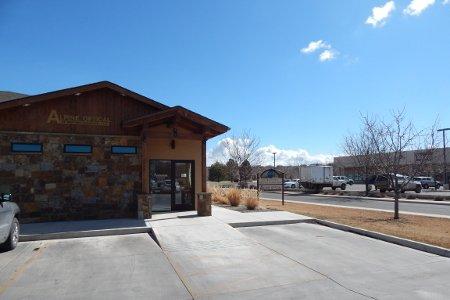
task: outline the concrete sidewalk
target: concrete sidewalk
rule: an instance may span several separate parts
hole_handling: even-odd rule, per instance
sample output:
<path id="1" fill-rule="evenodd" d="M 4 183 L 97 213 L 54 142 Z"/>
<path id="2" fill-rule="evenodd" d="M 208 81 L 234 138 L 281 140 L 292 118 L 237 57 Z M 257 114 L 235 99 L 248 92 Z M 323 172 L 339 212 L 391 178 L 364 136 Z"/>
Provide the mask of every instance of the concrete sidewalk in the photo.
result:
<path id="1" fill-rule="evenodd" d="M 174 219 L 197 218 L 197 211 L 185 211 L 183 212 L 177 212 L 157 213 L 153 215 L 151 219 L 146 220 L 130 219 L 85 220 L 79 221 L 49 222 L 39 223 L 21 224 L 20 242 L 43 240 L 87 237 L 147 233 L 151 231 L 152 221 L 168 219 Z M 257 212 L 243 213 L 224 208 L 213 206 L 212 211 L 213 217 L 221 221 L 234 227 L 240 227 L 270 225 L 285 224 L 290 224 L 306 222 L 314 222 L 313 218 L 282 211 Z"/>
<path id="2" fill-rule="evenodd" d="M 30 241 L 54 239 L 87 237 L 98 236 L 118 235 L 142 233 L 146 233 L 150 232 L 150 228 L 148 224 L 145 220 L 131 219 L 108 219 L 104 220 L 90 220 L 72 221 L 50 222 L 37 223 L 21 224 L 20 242 Z"/>
<path id="3" fill-rule="evenodd" d="M 318 272 L 312 270 L 261 245 L 214 217 L 182 217 L 154 220 L 150 221 L 154 233 L 161 247 L 174 267 L 184 284 L 195 299 L 280 299 L 297 299 L 302 298 L 329 299 L 331 295 L 336 298 L 363 298 L 363 296 L 339 285 Z"/>
<path id="4" fill-rule="evenodd" d="M 289 225 L 242 228 L 237 230 L 268 248 L 330 278 L 344 286 L 374 299 L 448 299 L 450 288 L 450 259 L 443 257 L 384 242 L 374 239 L 313 224 L 294 224 Z M 338 299 L 338 296 L 330 294 L 329 299 Z"/>
<path id="5" fill-rule="evenodd" d="M 314 218 L 309 217 L 284 211 L 267 211 L 241 212 L 213 205 L 212 208 L 212 217 L 220 221 L 233 227 L 249 227 L 253 226 L 276 225 L 310 222 L 314 222 Z M 157 223 L 151 222 L 154 221 L 177 218 L 182 219 L 198 217 L 196 211 L 186 211 L 184 212 L 176 212 L 160 213 L 153 215 L 152 219 L 148 220 L 149 226 L 152 227 Z"/>
<path id="6" fill-rule="evenodd" d="M 216 217 L 195 217 L 187 215 L 150 221 L 153 232 L 159 244 L 194 299 L 342 299 L 390 298 L 397 299 L 409 298 L 414 299 L 433 297 L 444 300 L 448 286 L 450 259 L 381 241 L 315 224 L 303 223 L 272 226 L 255 226 L 236 229 L 219 220 L 216 209 Z M 229 213 L 223 211 L 222 217 Z M 243 216 L 249 213 L 238 213 Z"/>

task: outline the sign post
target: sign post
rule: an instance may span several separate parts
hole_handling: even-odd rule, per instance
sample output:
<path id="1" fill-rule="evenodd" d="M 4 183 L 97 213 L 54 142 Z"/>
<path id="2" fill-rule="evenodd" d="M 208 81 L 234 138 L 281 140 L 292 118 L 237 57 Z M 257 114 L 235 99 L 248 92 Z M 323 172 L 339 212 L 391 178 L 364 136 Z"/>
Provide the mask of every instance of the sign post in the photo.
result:
<path id="1" fill-rule="evenodd" d="M 284 205 L 284 177 L 285 177 L 284 173 L 278 171 L 274 169 L 268 169 L 259 174 L 258 173 L 257 182 L 257 190 L 258 200 L 259 198 L 260 190 L 262 186 L 266 187 L 270 190 L 278 190 L 280 185 L 281 185 L 282 198 L 282 205 Z"/>

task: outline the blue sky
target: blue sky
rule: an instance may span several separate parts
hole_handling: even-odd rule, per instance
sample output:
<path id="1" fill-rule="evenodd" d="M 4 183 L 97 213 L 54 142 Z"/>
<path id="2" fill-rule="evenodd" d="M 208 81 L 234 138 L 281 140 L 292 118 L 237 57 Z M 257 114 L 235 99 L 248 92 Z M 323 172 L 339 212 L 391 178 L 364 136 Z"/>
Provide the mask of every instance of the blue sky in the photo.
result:
<path id="1" fill-rule="evenodd" d="M 441 0 L 363 1 L 359 0 L 299 1 L 230 1 L 34 1 L 0 0 L 0 89 L 34 94 L 102 80 L 109 80 L 170 105 L 181 105 L 228 125 L 237 132 L 248 129 L 261 138 L 261 146 L 276 148 L 288 157 L 307 154 L 312 158 L 341 152 L 340 145 L 344 135 L 358 129 L 360 113 L 374 113 L 385 116 L 393 109 L 405 107 L 409 116 L 419 126 L 430 126 L 439 115 L 442 126 L 450 126 L 450 5 Z M 211 155 L 221 152 L 217 145 L 219 137 L 208 142 Z M 314 40 L 322 47 L 312 52 L 305 49 Z M 320 57 L 326 51 L 323 58 L 333 58 L 321 62 Z"/>

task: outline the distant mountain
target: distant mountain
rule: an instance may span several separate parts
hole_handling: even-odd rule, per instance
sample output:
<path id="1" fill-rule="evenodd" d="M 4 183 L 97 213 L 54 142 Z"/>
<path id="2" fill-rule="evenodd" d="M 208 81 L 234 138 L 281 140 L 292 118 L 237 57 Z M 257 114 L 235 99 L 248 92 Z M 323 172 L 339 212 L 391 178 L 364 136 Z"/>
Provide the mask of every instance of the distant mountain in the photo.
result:
<path id="1" fill-rule="evenodd" d="M 4 91 L 0 91 L 0 102 L 3 102 L 12 100 L 20 98 L 26 97 L 29 95 L 14 92 Z"/>

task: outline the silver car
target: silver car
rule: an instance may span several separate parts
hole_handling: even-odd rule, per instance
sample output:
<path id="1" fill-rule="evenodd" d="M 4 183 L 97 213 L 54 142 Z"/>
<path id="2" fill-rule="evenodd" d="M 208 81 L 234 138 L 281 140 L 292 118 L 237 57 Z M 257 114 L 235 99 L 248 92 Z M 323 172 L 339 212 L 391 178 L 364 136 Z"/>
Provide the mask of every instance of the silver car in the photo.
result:
<path id="1" fill-rule="evenodd" d="M 16 203 L 12 202 L 11 195 L 9 194 L 1 194 L 0 199 L 0 250 L 10 250 L 14 249 L 17 245 L 19 240 L 19 236 L 20 226 L 17 217 L 20 210 Z"/>

